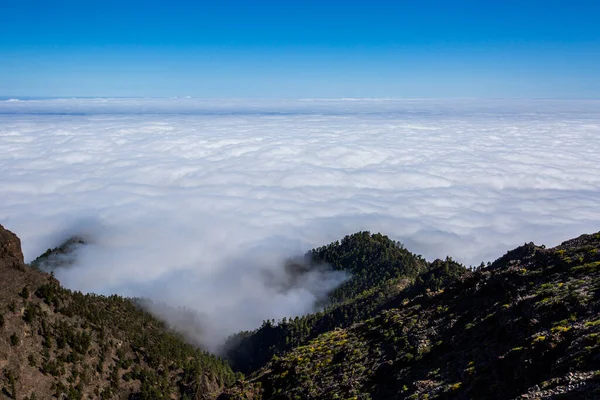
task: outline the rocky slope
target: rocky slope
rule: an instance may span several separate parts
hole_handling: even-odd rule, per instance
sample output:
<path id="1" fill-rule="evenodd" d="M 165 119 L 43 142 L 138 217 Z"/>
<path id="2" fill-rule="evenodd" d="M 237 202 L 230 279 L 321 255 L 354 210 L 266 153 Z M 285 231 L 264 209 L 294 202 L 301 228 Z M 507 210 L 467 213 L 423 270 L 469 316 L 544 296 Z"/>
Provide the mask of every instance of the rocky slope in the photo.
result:
<path id="1" fill-rule="evenodd" d="M 488 267 L 456 274 L 457 268 L 431 269 L 387 303 L 377 315 L 347 328 L 330 330 L 281 355 L 276 355 L 263 367 L 225 392 L 221 399 L 245 398 L 284 399 L 524 399 L 563 398 L 600 399 L 600 234 L 582 236 L 551 249 L 528 244 L 508 253 Z M 445 275 L 448 279 L 443 285 L 437 284 Z"/>
<path id="2" fill-rule="evenodd" d="M 233 382 L 235 375 L 225 362 L 185 343 L 181 336 L 171 331 L 162 323 L 138 307 L 135 301 L 117 296 L 108 297 L 82 294 L 63 289 L 52 276 L 24 266 L 19 239 L 0 225 L 0 372 L 0 397 L 12 399 L 82 398 L 125 399 L 154 399 L 167 398 L 214 399 L 226 384 Z"/>
<path id="3" fill-rule="evenodd" d="M 228 342 L 229 356 L 237 369 L 248 373 L 247 377 L 234 373 L 224 361 L 184 343 L 182 337 L 142 310 L 137 300 L 81 294 L 63 289 L 53 277 L 42 272 L 72 261 L 69 248 L 83 244 L 78 238 L 43 254 L 30 269 L 24 265 L 18 237 L 0 227 L 0 388 L 4 397 L 21 399 L 42 398 L 88 398 L 303 399 L 600 399 L 600 233 L 580 236 L 549 250 L 530 243 L 510 251 L 486 267 L 470 270 L 448 258 L 429 263 L 383 235 L 360 232 L 308 253 L 301 269 L 324 263 L 350 273 L 352 278 L 333 292 L 321 311 L 309 315 L 265 323 L 255 331 L 237 334 Z"/>

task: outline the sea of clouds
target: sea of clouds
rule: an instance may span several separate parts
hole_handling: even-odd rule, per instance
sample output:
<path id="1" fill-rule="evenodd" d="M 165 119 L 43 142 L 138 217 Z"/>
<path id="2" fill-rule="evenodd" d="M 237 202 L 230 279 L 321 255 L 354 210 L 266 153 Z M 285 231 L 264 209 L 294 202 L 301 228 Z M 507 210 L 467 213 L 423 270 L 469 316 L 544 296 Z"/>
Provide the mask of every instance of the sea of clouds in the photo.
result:
<path id="1" fill-rule="evenodd" d="M 291 286 L 272 285 L 273 279 L 285 282 L 283 260 L 362 229 L 387 234 L 430 260 L 448 255 L 468 265 L 488 261 L 525 242 L 553 245 L 577 235 L 600 230 L 600 101 L 502 100 L 396 100 L 352 99 L 326 100 L 68 99 L 13 101 L 0 101 L 0 223 L 21 236 L 26 262 L 74 235 L 84 236 L 92 243 L 79 249 L 74 267 L 57 271 L 57 277 L 68 287 L 86 292 L 140 296 L 198 311 L 205 322 L 203 343 L 213 348 L 226 334 L 259 326 L 262 320 L 311 312 L 314 302 L 346 278 L 323 268 Z"/>

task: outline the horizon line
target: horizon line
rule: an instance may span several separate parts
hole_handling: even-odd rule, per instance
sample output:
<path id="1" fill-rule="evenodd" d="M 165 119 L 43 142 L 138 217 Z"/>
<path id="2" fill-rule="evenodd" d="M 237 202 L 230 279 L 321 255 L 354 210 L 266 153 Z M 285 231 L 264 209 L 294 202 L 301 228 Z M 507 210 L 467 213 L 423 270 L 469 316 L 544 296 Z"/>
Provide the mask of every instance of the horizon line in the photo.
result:
<path id="1" fill-rule="evenodd" d="M 600 100 L 600 96 L 596 97 L 495 97 L 469 96 L 427 97 L 351 97 L 347 96 L 339 97 L 244 97 L 237 96 L 227 97 L 208 97 L 186 96 L 10 96 L 0 95 L 0 101 L 20 101 L 43 100 L 91 100 L 96 99 L 109 100 L 113 99 L 118 100 L 130 99 L 137 100 L 221 100 L 285 100 L 308 101 L 327 101 L 338 100 L 351 101 L 377 101 L 386 100 L 390 101 L 413 100 Z"/>

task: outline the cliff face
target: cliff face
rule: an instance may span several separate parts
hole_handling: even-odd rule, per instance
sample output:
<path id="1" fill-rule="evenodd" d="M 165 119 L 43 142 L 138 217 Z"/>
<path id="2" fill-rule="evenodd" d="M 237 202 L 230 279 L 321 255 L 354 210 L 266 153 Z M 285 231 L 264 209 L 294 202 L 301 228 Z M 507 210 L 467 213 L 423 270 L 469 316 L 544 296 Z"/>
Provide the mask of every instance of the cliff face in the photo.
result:
<path id="1" fill-rule="evenodd" d="M 24 269 L 24 260 L 22 252 L 20 239 L 13 233 L 0 225 L 0 268 L 9 268 Z"/>

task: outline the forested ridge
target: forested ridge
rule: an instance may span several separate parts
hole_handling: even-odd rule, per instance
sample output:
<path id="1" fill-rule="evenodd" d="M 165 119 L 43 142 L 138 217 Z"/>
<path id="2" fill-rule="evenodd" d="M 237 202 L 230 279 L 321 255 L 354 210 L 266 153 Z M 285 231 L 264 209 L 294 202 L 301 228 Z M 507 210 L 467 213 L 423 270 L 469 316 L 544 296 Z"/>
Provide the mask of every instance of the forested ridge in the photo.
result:
<path id="1" fill-rule="evenodd" d="M 530 243 L 510 251 L 494 262 L 471 270 L 449 258 L 429 262 L 384 235 L 361 231 L 307 253 L 301 263 L 285 266 L 300 274 L 323 266 L 348 273 L 348 279 L 324 300 L 313 314 L 266 321 L 254 331 L 241 332 L 229 338 L 223 348 L 226 361 L 184 342 L 185 338 L 140 308 L 138 300 L 112 296 L 85 295 L 64 289 L 53 277 L 34 269 L 56 267 L 55 261 L 70 262 L 69 248 L 86 243 L 78 237 L 46 253 L 29 268 L 23 264 L 18 238 L 1 228 L 0 279 L 0 357 L 2 394 L 9 398 L 133 398 L 252 399 L 417 399 L 600 398 L 600 234 L 585 235 L 549 249 Z"/>
<path id="2" fill-rule="evenodd" d="M 109 297 L 70 291 L 61 287 L 58 281 L 51 276 L 24 265 L 18 238 L 0 226 L 0 332 L 0 388 L 2 397 L 12 399 L 44 399 L 51 398 L 84 399 L 112 399 L 116 398 L 143 399 L 179 398 L 184 399 L 208 399 L 216 397 L 223 388 L 236 380 L 235 374 L 224 360 L 184 342 L 183 337 L 137 305 L 135 300 L 114 295 Z"/>
<path id="3" fill-rule="evenodd" d="M 235 368 L 247 373 L 264 365 L 275 354 L 279 354 L 303 343 L 308 339 L 335 328 L 346 326 L 372 316 L 379 311 L 383 305 L 400 292 L 427 268 L 427 263 L 423 258 L 408 251 L 400 244 L 383 235 L 366 232 L 359 232 L 327 245 L 310 251 L 304 256 L 308 264 L 317 265 L 325 263 L 335 270 L 348 272 L 351 277 L 330 294 L 323 310 L 312 314 L 281 320 L 276 325 L 275 321 L 265 321 L 261 327 L 251 332 L 242 332 L 230 338 L 225 346 L 229 360 Z"/>
<path id="4" fill-rule="evenodd" d="M 225 392 L 221 399 L 251 398 L 256 399 L 497 399 L 600 399 L 600 238 L 599 234 L 584 235 L 551 249 L 528 244 L 511 251 L 487 267 L 468 270 L 450 259 L 434 261 L 419 275 L 390 296 L 382 296 L 376 311 L 359 322 L 339 320 L 340 328 L 326 329 L 318 335 L 299 335 L 291 330 L 288 334 L 298 341 L 291 349 L 279 352 L 278 343 L 269 362 Z M 249 337 L 263 337 L 270 343 L 264 327 L 252 333 Z M 320 320 L 312 316 L 299 318 L 303 325 Z"/>

